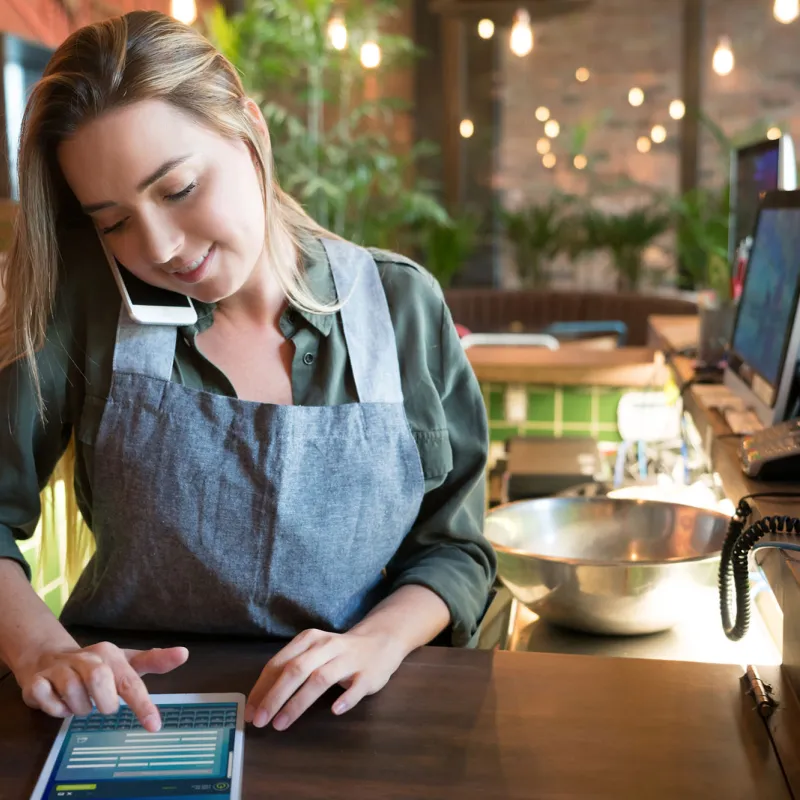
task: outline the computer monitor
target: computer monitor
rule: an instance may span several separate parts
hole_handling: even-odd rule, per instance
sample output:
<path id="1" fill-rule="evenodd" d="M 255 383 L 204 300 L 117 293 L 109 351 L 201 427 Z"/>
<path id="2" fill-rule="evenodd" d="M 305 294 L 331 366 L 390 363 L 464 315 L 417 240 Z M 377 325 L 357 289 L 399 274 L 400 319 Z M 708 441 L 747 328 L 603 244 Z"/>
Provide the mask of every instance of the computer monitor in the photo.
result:
<path id="1" fill-rule="evenodd" d="M 752 408 L 766 427 L 789 418 L 789 404 L 796 391 L 795 382 L 800 349 L 800 191 L 776 191 L 768 193 L 762 201 L 758 215 L 751 253 L 735 320 L 724 378 L 725 383 Z"/>
<path id="2" fill-rule="evenodd" d="M 731 154 L 730 177 L 729 263 L 734 264 L 741 245 L 751 238 L 754 233 L 759 204 L 767 192 L 778 190 L 793 190 L 797 188 L 797 170 L 794 145 L 790 136 L 785 134 L 774 140 L 765 140 L 735 149 Z"/>

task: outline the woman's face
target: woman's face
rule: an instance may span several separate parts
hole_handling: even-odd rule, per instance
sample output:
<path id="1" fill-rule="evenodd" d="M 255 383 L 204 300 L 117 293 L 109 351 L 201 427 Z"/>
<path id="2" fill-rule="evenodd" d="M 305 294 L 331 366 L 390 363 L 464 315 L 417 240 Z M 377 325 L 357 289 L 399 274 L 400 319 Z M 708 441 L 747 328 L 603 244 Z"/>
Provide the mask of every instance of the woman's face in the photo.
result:
<path id="1" fill-rule="evenodd" d="M 168 103 L 145 100 L 108 113 L 88 123 L 59 147 L 58 160 L 67 182 L 114 256 L 135 275 L 151 284 L 173 290 L 205 302 L 216 302 L 232 295 L 245 284 L 262 255 L 265 241 L 265 216 L 258 175 L 250 149 L 244 142 L 223 138 Z"/>

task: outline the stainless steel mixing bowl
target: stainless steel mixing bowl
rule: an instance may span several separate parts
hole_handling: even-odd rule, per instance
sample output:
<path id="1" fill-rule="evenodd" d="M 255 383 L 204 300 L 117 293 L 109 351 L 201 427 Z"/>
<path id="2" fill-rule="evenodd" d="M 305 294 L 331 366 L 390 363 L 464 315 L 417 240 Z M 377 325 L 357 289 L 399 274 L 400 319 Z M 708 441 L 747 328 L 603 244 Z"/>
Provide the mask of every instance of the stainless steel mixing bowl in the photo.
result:
<path id="1" fill-rule="evenodd" d="M 543 619 L 570 628 L 599 634 L 628 635 L 652 633 L 669 629 L 692 614 L 701 603 L 717 604 L 717 585 L 720 553 L 729 522 L 725 515 L 687 506 L 661 502 L 623 499 L 569 497 L 519 501 L 492 509 L 486 516 L 485 533 L 497 552 L 499 577 L 515 597 Z"/>

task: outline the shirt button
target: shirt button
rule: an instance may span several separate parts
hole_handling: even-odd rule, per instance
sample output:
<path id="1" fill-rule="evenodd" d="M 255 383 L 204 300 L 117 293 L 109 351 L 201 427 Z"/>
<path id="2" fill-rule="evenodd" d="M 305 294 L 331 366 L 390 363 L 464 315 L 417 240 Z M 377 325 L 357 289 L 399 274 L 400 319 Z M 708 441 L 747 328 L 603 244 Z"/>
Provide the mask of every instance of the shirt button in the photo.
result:
<path id="1" fill-rule="evenodd" d="M 305 365 L 310 365 L 313 363 L 314 359 L 314 355 L 311 353 L 306 353 L 303 357 L 303 361 Z"/>

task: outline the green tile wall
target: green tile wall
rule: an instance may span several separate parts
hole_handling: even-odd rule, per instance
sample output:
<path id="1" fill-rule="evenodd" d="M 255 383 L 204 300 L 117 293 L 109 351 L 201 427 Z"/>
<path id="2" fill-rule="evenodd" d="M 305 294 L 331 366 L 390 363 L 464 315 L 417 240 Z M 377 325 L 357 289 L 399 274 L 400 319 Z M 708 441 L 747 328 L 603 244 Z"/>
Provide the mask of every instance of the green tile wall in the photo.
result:
<path id="1" fill-rule="evenodd" d="M 541 386 L 525 386 L 527 405 L 524 422 L 509 421 L 506 417 L 506 384 L 481 383 L 488 414 L 491 440 L 495 442 L 503 441 L 516 435 L 569 436 L 591 436 L 601 441 L 620 442 L 616 418 L 619 400 L 629 389 L 625 387 Z"/>

